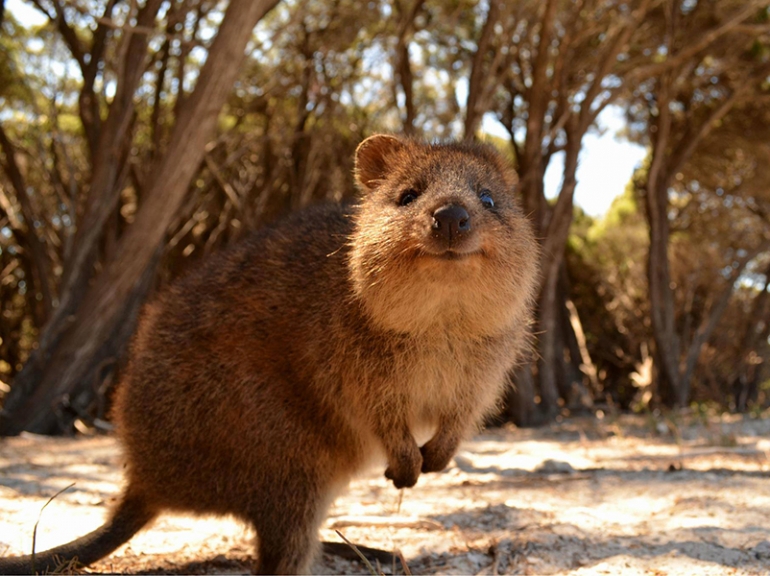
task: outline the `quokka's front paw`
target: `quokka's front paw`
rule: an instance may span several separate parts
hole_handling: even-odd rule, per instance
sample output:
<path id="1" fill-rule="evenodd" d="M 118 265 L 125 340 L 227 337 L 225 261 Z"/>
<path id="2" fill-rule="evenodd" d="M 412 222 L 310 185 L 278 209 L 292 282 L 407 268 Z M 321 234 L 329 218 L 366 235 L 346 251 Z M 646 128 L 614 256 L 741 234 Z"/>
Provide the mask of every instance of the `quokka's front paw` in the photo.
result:
<path id="1" fill-rule="evenodd" d="M 452 437 L 447 437 L 435 436 L 420 449 L 422 456 L 422 461 L 421 472 L 425 473 L 441 471 L 446 468 L 454 455 L 459 444 L 459 439 Z"/>
<path id="2" fill-rule="evenodd" d="M 393 482 L 394 486 L 399 489 L 414 486 L 419 478 L 423 461 L 423 458 L 419 449 L 416 444 L 395 454 L 390 458 L 388 467 L 385 471 L 385 477 Z"/>

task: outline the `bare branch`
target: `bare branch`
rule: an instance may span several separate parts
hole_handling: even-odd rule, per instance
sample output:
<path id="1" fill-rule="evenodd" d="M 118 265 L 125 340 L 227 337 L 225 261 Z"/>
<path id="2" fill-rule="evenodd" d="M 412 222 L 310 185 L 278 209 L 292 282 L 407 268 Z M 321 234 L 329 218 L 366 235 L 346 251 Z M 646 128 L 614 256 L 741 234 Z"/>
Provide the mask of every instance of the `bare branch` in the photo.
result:
<path id="1" fill-rule="evenodd" d="M 213 175 L 216 181 L 234 207 L 239 210 L 241 209 L 241 200 L 234 188 L 224 179 L 219 168 L 209 153 L 207 153 L 204 158 L 204 162 Z"/>
<path id="2" fill-rule="evenodd" d="M 63 8 L 58 0 L 50 0 L 54 7 L 56 15 L 55 22 L 65 43 L 69 49 L 73 57 L 78 63 L 84 74 L 87 66 L 85 56 L 86 52 L 75 31 L 66 21 Z M 35 5 L 39 3 L 35 0 Z"/>
<path id="3" fill-rule="evenodd" d="M 739 260 L 731 275 L 726 281 L 725 285 L 716 302 L 699 327 L 688 349 L 681 378 L 686 381 L 691 377 L 703 346 L 716 328 L 720 319 L 724 313 L 735 290 L 735 284 L 749 263 L 759 254 L 770 248 L 770 240 L 766 240 L 750 251 L 744 258 Z"/>
<path id="4" fill-rule="evenodd" d="M 472 61 L 471 70 L 468 87 L 468 94 L 466 104 L 466 113 L 464 125 L 464 141 L 475 139 L 475 133 L 483 113 L 480 104 L 485 85 L 485 81 L 488 77 L 484 68 L 484 63 L 494 31 L 495 26 L 500 16 L 500 0 L 490 0 L 486 18 L 477 43 L 477 48 Z"/>
<path id="5" fill-rule="evenodd" d="M 714 128 L 721 119 L 731 110 L 744 94 L 748 93 L 750 85 L 745 84 L 734 90 L 730 96 L 722 102 L 722 104 L 712 110 L 706 119 L 699 124 L 699 127 L 680 141 L 685 145 L 677 147 L 677 151 L 670 156 L 670 160 L 668 164 L 668 173 L 671 175 L 675 174 L 693 154 L 701 142 Z"/>
<path id="6" fill-rule="evenodd" d="M 29 249 L 29 253 L 36 282 L 43 298 L 44 312 L 46 317 L 50 314 L 53 304 L 53 282 L 51 268 L 51 263 L 44 244 L 37 235 L 34 224 L 37 219 L 37 216 L 30 200 L 23 177 L 15 158 L 15 148 L 0 124 L 0 147 L 5 158 L 2 168 L 9 178 L 16 194 L 16 198 L 21 208 L 27 231 L 25 235 Z"/>
<path id="7" fill-rule="evenodd" d="M 424 4 L 425 0 L 414 0 L 409 10 L 403 10 L 400 19 L 396 39 L 394 71 L 404 95 L 405 117 L 403 123 L 405 133 L 410 134 L 415 131 L 416 110 L 414 101 L 413 74 L 409 57 L 409 38 L 414 28 L 414 22 Z"/>

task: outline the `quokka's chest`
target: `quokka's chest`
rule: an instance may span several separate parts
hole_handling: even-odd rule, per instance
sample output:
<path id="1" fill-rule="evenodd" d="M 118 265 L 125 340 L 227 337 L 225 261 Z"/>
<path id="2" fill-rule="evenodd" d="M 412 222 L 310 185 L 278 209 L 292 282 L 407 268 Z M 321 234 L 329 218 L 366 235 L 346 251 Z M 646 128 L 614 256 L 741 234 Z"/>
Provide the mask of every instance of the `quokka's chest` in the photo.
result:
<path id="1" fill-rule="evenodd" d="M 457 402 L 469 402 L 479 390 L 494 385 L 494 381 L 500 374 L 499 364 L 492 349 L 480 342 L 437 341 L 431 346 L 425 346 L 416 350 L 408 362 L 396 363 L 395 378 L 402 383 L 414 406 L 426 410 L 441 410 L 445 407 Z"/>

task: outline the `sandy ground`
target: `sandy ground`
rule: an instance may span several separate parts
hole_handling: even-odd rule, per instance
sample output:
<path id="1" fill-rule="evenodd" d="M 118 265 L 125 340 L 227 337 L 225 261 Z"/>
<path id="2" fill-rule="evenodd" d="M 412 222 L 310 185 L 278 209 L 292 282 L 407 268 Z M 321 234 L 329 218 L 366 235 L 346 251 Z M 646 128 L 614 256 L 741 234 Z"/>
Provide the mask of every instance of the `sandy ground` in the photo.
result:
<path id="1" fill-rule="evenodd" d="M 414 489 L 399 492 L 375 472 L 355 482 L 334 505 L 321 533 L 323 539 L 339 542 L 338 530 L 355 543 L 401 552 L 411 574 L 627 574 L 631 575 L 770 574 L 770 417 L 755 419 L 727 416 L 676 424 L 669 420 L 626 416 L 617 418 L 573 419 L 540 430 L 495 429 L 465 444 L 451 466 L 443 473 L 424 475 Z M 113 437 L 97 436 L 66 439 L 27 435 L 0 442 L 0 556 L 30 552 L 34 524 L 48 498 L 72 482 L 77 484 L 53 500 L 42 513 L 37 535 L 38 550 L 69 540 L 98 526 L 104 518 L 106 504 L 118 493 L 121 481 L 119 449 Z M 245 573 L 251 566 L 253 533 L 232 519 L 166 516 L 105 560 L 93 565 L 87 572 L 168 573 Z M 324 555 L 312 566 L 315 573 L 368 573 L 362 564 Z M 391 565 L 376 568 L 383 573 L 391 573 Z"/>

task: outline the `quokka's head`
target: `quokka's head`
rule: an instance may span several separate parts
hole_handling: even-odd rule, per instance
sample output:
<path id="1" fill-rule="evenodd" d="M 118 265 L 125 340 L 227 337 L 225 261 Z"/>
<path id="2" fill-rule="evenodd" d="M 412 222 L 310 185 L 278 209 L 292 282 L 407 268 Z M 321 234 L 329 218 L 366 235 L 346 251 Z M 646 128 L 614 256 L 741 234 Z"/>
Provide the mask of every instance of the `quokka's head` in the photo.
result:
<path id="1" fill-rule="evenodd" d="M 515 198 L 517 175 L 506 160 L 491 145 L 454 143 L 430 144 L 388 135 L 375 135 L 363 141 L 356 151 L 356 178 L 361 194 L 351 246 L 350 272 L 356 296 L 361 300 L 367 313 L 380 327 L 398 332 L 423 333 L 438 328 L 472 336 L 492 335 L 516 327 L 528 314 L 537 274 L 538 248 L 529 222 L 523 215 Z"/>

